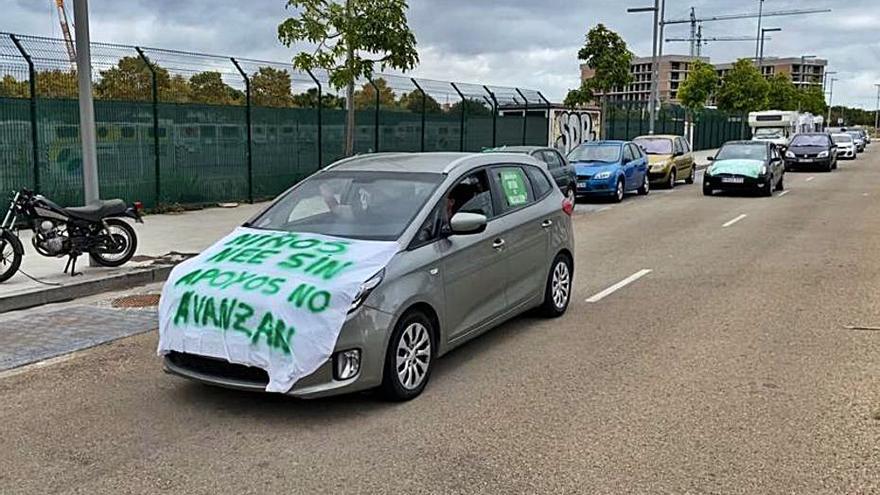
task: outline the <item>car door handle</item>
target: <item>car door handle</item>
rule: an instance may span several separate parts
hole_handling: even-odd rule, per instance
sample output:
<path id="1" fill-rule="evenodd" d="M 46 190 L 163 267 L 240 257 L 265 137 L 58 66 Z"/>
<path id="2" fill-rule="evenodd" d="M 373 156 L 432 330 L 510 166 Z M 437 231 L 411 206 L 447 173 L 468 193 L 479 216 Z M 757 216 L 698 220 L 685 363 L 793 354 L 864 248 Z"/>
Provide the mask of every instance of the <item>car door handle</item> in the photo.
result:
<path id="1" fill-rule="evenodd" d="M 546 229 L 547 228 L 551 227 L 553 225 L 553 221 L 551 219 L 547 219 L 542 222 L 541 227 Z"/>
<path id="2" fill-rule="evenodd" d="M 505 243 L 504 239 L 498 238 L 493 241 L 492 246 L 494 249 L 499 250 L 503 249 Z"/>

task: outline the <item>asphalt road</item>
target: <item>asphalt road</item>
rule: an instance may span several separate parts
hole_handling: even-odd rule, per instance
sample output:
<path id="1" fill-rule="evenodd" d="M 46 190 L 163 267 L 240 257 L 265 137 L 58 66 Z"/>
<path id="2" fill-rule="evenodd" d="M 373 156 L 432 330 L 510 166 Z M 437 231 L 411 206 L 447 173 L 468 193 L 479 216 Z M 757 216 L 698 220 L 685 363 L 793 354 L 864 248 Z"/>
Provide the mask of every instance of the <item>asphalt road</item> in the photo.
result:
<path id="1" fill-rule="evenodd" d="M 567 316 L 551 321 L 520 317 L 441 359 L 426 393 L 413 402 L 391 405 L 366 394 L 312 402 L 211 388 L 164 375 L 155 354 L 156 334 L 143 334 L 76 355 L 72 359 L 0 378 L 0 493 L 750 493 L 880 493 L 880 332 L 845 329 L 844 325 L 880 326 L 880 146 L 832 173 L 789 173 L 786 194 L 772 197 L 704 197 L 696 184 L 577 215 L 576 292 Z M 640 271 L 644 275 L 601 299 L 595 295 Z"/>

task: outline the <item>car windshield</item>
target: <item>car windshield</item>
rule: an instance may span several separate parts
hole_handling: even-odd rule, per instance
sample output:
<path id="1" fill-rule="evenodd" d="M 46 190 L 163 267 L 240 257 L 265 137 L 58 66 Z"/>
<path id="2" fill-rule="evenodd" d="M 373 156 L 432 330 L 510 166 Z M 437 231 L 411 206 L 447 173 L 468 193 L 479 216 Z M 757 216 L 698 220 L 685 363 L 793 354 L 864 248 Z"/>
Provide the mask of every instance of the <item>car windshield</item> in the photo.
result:
<path id="1" fill-rule="evenodd" d="M 847 134 L 833 134 L 832 137 L 833 142 L 837 144 L 842 143 L 852 143 L 853 140 L 851 136 Z"/>
<path id="2" fill-rule="evenodd" d="M 247 226 L 260 229 L 314 233 L 349 238 L 369 240 L 397 240 L 443 179 L 442 174 L 350 171 L 330 171 L 310 177 L 288 193 Z"/>
<path id="3" fill-rule="evenodd" d="M 766 145 L 762 144 L 739 143 L 737 144 L 730 144 L 724 145 L 718 153 L 715 159 L 718 160 L 739 159 L 766 160 Z"/>
<path id="4" fill-rule="evenodd" d="M 796 135 L 791 142 L 791 146 L 828 146 L 828 137 L 823 135 Z"/>
<path id="5" fill-rule="evenodd" d="M 856 132 L 848 132 L 849 135 L 855 140 L 860 139 L 861 137 L 860 133 Z"/>
<path id="6" fill-rule="evenodd" d="M 673 153 L 673 144 L 671 139 L 663 138 L 638 138 L 633 141 L 645 150 L 646 153 L 650 155 L 669 155 Z"/>
<path id="7" fill-rule="evenodd" d="M 757 128 L 754 133 L 754 137 L 763 138 L 780 138 L 784 136 L 783 130 L 779 128 Z"/>
<path id="8" fill-rule="evenodd" d="M 568 156 L 569 162 L 588 161 L 610 163 L 614 163 L 618 161 L 620 153 L 620 145 L 614 144 L 605 144 L 601 145 L 589 144 L 585 144 L 574 149 Z"/>

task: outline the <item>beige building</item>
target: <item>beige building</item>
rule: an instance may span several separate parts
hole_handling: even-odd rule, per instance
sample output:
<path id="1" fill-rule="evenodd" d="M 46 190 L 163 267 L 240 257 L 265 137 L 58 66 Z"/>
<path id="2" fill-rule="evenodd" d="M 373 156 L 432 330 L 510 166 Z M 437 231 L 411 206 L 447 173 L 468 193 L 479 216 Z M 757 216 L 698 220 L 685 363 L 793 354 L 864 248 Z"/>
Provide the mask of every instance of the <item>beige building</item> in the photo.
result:
<path id="1" fill-rule="evenodd" d="M 800 57 L 786 58 L 765 57 L 762 70 L 766 78 L 778 73 L 788 74 L 797 86 L 822 85 L 828 60 L 813 58 L 801 59 Z M 658 64 L 659 72 L 658 87 L 660 103 L 678 103 L 677 93 L 680 85 L 687 77 L 691 65 L 696 59 L 707 63 L 711 60 L 706 57 L 693 57 L 685 55 L 665 55 L 660 58 Z M 649 101 L 651 86 L 651 73 L 652 61 L 651 57 L 636 57 L 631 64 L 632 82 L 624 88 L 616 88 L 608 94 L 610 101 Z M 595 71 L 582 63 L 581 68 L 581 80 L 584 81 L 593 77 Z M 732 62 L 714 65 L 721 78 L 733 67 Z"/>

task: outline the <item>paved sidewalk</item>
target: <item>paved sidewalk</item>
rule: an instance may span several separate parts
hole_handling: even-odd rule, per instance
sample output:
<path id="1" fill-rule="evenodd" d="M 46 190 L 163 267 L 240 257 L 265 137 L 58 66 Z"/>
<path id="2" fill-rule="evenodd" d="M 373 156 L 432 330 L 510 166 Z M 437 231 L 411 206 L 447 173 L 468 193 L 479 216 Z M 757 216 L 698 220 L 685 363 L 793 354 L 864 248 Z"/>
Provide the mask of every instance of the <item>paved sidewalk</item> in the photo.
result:
<path id="1" fill-rule="evenodd" d="M 21 231 L 25 252 L 21 271 L 50 285 L 35 282 L 20 272 L 0 285 L 0 300 L 58 288 L 57 285 L 73 290 L 78 286 L 94 284 L 98 281 L 147 271 L 159 264 L 167 265 L 167 254 L 172 253 L 195 254 L 207 247 L 261 209 L 266 203 L 251 205 L 243 204 L 234 208 L 213 208 L 177 214 L 150 215 L 145 217 L 144 224 L 134 224 L 138 237 L 138 248 L 134 260 L 119 268 L 89 267 L 88 256 L 80 256 L 76 270 L 83 272 L 83 276 L 71 277 L 63 273 L 68 258 L 49 258 L 39 255 L 32 246 L 30 232 Z"/>

